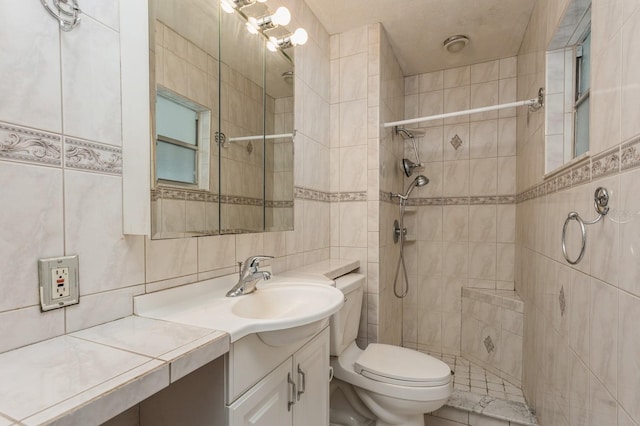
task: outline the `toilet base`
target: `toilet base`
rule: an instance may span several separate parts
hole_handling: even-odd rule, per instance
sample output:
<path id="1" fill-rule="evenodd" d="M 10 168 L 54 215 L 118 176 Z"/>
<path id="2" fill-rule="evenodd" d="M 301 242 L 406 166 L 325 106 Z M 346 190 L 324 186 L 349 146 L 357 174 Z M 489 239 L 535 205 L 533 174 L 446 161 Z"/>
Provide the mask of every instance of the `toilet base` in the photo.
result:
<path id="1" fill-rule="evenodd" d="M 409 418 L 407 418 L 403 421 L 402 425 L 405 426 L 423 426 L 425 425 L 424 420 L 424 414 L 420 414 Z M 385 422 L 381 420 L 379 420 L 374 424 L 377 426 L 397 426 L 397 424 L 393 424 L 393 425 Z"/>

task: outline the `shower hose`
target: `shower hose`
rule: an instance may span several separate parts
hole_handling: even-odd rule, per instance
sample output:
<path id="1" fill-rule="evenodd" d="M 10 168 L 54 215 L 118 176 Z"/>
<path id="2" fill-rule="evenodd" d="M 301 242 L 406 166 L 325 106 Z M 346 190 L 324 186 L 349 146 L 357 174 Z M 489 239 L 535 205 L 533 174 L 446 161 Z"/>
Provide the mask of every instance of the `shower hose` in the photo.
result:
<path id="1" fill-rule="evenodd" d="M 402 299 L 409 293 L 409 283 L 405 264 L 404 255 L 405 229 L 403 224 L 406 204 L 406 200 L 400 197 L 400 207 L 399 230 L 400 253 L 395 274 L 393 289 L 395 296 Z M 402 266 L 404 278 L 404 285 L 402 289 L 402 292 L 398 291 L 398 278 L 401 266 Z"/>

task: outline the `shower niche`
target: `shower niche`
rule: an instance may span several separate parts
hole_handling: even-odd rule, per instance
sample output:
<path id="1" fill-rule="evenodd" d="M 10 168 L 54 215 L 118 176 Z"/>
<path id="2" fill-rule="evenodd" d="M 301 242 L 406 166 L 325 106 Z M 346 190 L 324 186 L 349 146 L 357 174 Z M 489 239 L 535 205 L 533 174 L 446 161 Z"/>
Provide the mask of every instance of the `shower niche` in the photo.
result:
<path id="1" fill-rule="evenodd" d="M 224 13 L 218 4 L 191 0 L 151 0 L 149 6 L 151 75 L 152 159 L 151 194 L 152 238 L 156 239 L 283 230 L 293 230 L 293 83 L 294 67 L 291 49 L 272 52 L 267 49 L 265 37 L 247 32 L 245 17 L 269 14 L 267 7 L 260 2 L 233 13 Z M 269 35 L 279 36 L 279 32 L 287 33 L 286 28 L 275 28 Z"/>

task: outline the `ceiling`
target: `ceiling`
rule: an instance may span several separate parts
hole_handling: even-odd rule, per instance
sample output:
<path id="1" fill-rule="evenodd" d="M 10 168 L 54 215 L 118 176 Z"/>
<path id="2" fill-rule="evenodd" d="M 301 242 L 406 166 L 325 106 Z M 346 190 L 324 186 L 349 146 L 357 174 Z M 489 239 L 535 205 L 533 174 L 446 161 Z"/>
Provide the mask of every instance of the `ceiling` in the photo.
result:
<path id="1" fill-rule="evenodd" d="M 418 74 L 512 56 L 517 54 L 536 0 L 305 0 L 330 34 L 336 34 L 371 23 L 382 23 L 405 76 Z M 467 35 L 472 40 L 461 53 L 455 54 L 448 53 L 443 47 L 443 42 L 447 37 L 459 34 Z"/>

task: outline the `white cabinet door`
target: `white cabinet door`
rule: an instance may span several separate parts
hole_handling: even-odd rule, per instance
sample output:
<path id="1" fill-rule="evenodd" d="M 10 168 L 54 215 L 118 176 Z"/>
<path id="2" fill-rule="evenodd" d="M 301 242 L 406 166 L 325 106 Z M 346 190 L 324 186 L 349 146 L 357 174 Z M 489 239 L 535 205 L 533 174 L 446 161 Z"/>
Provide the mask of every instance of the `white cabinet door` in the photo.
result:
<path id="1" fill-rule="evenodd" d="M 293 379 L 291 375 L 292 364 L 290 358 L 273 371 L 234 403 L 227 407 L 229 424 L 231 426 L 292 426 L 291 400 L 294 386 L 288 382 Z"/>
<path id="2" fill-rule="evenodd" d="M 298 426 L 329 426 L 329 328 L 326 329 L 293 355 L 293 372 L 296 377 L 297 385 L 296 403 L 293 409 L 293 425 Z"/>

